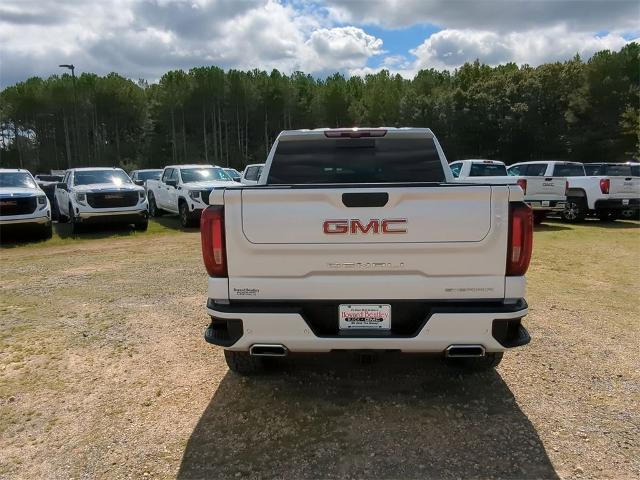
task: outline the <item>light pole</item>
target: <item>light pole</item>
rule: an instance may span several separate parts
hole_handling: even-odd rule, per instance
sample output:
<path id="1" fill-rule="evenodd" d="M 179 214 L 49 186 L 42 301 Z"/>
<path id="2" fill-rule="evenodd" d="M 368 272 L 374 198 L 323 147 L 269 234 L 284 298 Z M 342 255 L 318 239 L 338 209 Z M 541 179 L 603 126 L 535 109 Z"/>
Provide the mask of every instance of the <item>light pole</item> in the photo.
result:
<path id="1" fill-rule="evenodd" d="M 78 130 L 77 107 L 77 96 L 76 87 L 75 66 L 72 64 L 60 64 L 59 67 L 64 68 L 71 70 L 72 78 L 73 89 L 74 101 L 74 138 L 76 155 L 76 159 L 79 164 L 79 155 L 79 141 Z M 68 166 L 71 167 L 71 165 Z"/>

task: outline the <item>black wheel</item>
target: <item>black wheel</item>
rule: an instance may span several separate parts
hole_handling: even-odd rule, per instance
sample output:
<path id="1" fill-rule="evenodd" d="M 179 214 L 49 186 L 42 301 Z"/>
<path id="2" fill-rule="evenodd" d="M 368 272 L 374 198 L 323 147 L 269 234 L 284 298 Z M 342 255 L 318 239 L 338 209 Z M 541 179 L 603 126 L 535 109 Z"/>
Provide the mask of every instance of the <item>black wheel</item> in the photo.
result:
<path id="1" fill-rule="evenodd" d="M 537 212 L 535 211 L 533 212 L 534 216 L 534 224 L 537 225 L 541 224 L 545 219 L 546 217 L 546 212 Z"/>
<path id="2" fill-rule="evenodd" d="M 162 215 L 163 211 L 157 207 L 157 206 L 153 192 L 149 192 L 148 195 L 149 212 L 152 217 L 158 217 Z"/>
<path id="3" fill-rule="evenodd" d="M 596 212 L 596 215 L 600 221 L 607 222 L 614 221 L 619 218 L 619 214 L 617 211 L 613 210 L 600 210 Z"/>
<path id="4" fill-rule="evenodd" d="M 143 232 L 147 230 L 148 226 L 148 220 L 144 220 L 146 221 L 136 223 L 135 226 L 135 230 Z"/>
<path id="5" fill-rule="evenodd" d="M 179 215 L 182 228 L 187 228 L 195 226 L 195 221 L 192 215 L 189 211 L 187 203 L 185 201 L 181 201 L 179 205 Z"/>
<path id="6" fill-rule="evenodd" d="M 584 199 L 579 197 L 574 197 L 567 200 L 565 208 L 561 215 L 564 221 L 573 223 L 582 221 L 586 217 L 587 211 L 587 205 Z"/>
<path id="7" fill-rule="evenodd" d="M 50 222 L 44 226 L 43 227 L 41 233 L 41 237 L 44 241 L 45 240 L 52 238 L 52 223 Z"/>
<path id="8" fill-rule="evenodd" d="M 81 229 L 81 225 L 77 222 L 75 216 L 73 212 L 73 207 L 71 203 L 69 203 L 69 222 L 71 226 L 71 231 L 74 235 L 75 234 L 79 233 Z"/>
<path id="9" fill-rule="evenodd" d="M 53 201 L 50 202 L 51 208 L 51 216 L 52 220 L 59 220 L 60 215 L 59 210 L 57 203 L 54 196 Z"/>
<path id="10" fill-rule="evenodd" d="M 55 200 L 54 203 L 54 208 L 56 212 L 57 220 L 60 223 L 65 223 L 69 221 L 69 217 L 64 215 L 60 210 L 57 200 Z"/>
<path id="11" fill-rule="evenodd" d="M 484 357 L 464 358 L 450 358 L 446 360 L 448 364 L 457 368 L 472 372 L 484 371 L 492 369 L 499 365 L 503 357 L 503 352 L 495 352 L 493 353 L 486 353 Z"/>
<path id="12" fill-rule="evenodd" d="M 240 352 L 225 350 L 224 353 L 226 362 L 230 370 L 241 375 L 250 375 L 259 373 L 264 370 L 264 360 L 263 358 L 251 356 L 248 352 Z"/>

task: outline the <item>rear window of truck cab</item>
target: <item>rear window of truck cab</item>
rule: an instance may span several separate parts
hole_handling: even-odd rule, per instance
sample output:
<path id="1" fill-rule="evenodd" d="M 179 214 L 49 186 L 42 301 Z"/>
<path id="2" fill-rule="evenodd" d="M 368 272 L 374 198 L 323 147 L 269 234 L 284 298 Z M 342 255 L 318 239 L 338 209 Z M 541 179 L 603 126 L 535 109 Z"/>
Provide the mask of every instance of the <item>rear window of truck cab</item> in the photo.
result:
<path id="1" fill-rule="evenodd" d="M 444 171 L 433 138 L 417 138 L 385 137 L 383 138 L 327 138 L 308 140 L 284 140 L 279 142 L 276 148 L 267 180 L 267 184 L 316 184 L 371 183 L 441 182 L 445 180 Z"/>
<path id="2" fill-rule="evenodd" d="M 505 166 L 500 164 L 486 163 L 472 163 L 469 176 L 472 177 L 480 177 L 485 176 L 489 177 L 498 176 L 507 176 L 507 171 Z"/>
<path id="3" fill-rule="evenodd" d="M 555 164 L 554 169 L 553 176 L 565 177 L 576 176 L 585 176 L 585 171 L 583 165 L 579 164 Z"/>

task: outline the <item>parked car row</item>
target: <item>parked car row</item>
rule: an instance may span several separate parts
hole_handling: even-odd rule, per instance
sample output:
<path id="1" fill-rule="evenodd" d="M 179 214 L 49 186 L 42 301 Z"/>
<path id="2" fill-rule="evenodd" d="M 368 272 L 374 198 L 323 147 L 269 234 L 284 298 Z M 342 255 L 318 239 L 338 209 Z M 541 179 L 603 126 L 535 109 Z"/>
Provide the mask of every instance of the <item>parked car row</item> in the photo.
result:
<path id="1" fill-rule="evenodd" d="M 165 214 L 178 214 L 182 227 L 197 226 L 202 211 L 206 208 L 212 190 L 237 185 L 258 185 L 265 164 L 250 164 L 242 171 L 210 165 L 169 165 L 163 169 L 146 169 L 134 170 L 128 175 L 122 169 L 89 167 L 33 176 L 25 169 L 0 169 L 0 227 L 17 226 L 34 227 L 40 236 L 47 238 L 51 236 L 51 221 L 69 222 L 74 233 L 83 225 L 94 223 L 127 223 L 142 231 L 147 229 L 149 215 L 156 217 Z M 523 162 L 507 166 L 498 160 L 470 159 L 451 162 L 449 166 L 455 183 L 496 184 L 519 185 L 524 193 L 524 200 L 533 210 L 535 223 L 541 223 L 549 213 L 558 213 L 567 222 L 579 221 L 590 215 L 606 220 L 614 220 L 621 217 L 637 218 L 640 213 L 640 163 L 582 163 L 552 160 Z"/>
<path id="2" fill-rule="evenodd" d="M 621 217 L 637 217 L 640 210 L 640 163 L 585 163 L 561 161 L 537 161 L 516 163 L 508 167 L 502 162 L 494 160 L 472 159 L 452 162 L 450 166 L 455 181 L 460 183 L 501 184 L 518 184 L 525 193 L 525 201 L 534 209 L 534 223 L 541 223 L 548 213 L 559 213 L 564 220 L 570 222 L 580 221 L 590 214 L 602 220 L 614 220 Z"/>
<path id="3" fill-rule="evenodd" d="M 30 172 L 24 169 L 0 169 L 0 228 L 6 229 L 21 226 L 36 230 L 40 237 L 49 238 L 52 233 L 52 221 L 69 222 L 74 233 L 84 225 L 95 223 L 107 223 L 130 224 L 140 231 L 147 230 L 149 215 L 178 214 L 184 227 L 193 226 L 199 222 L 200 212 L 206 207 L 211 189 L 236 185 L 243 180 L 243 174 L 234 169 L 218 167 L 211 165 L 175 165 L 160 169 L 140 169 L 127 173 L 119 168 L 89 167 L 71 169 L 33 176 Z M 253 164 L 251 171 L 249 183 L 256 183 L 260 173 Z"/>

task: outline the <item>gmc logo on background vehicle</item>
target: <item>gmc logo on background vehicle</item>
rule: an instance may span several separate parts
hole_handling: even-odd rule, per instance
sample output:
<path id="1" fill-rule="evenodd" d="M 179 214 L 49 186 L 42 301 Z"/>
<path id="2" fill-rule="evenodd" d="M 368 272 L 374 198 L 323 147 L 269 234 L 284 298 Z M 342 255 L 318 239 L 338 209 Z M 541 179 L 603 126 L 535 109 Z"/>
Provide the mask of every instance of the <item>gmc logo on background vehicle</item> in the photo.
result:
<path id="1" fill-rule="evenodd" d="M 359 234 L 402 234 L 407 233 L 406 224 L 407 226 L 407 219 L 371 219 L 366 225 L 360 219 L 338 219 L 334 220 L 326 220 L 323 224 L 323 232 L 326 234 L 350 234 L 354 235 Z"/>

